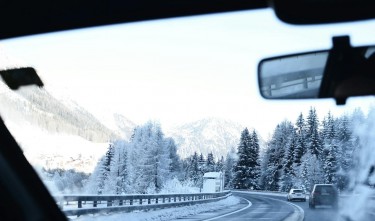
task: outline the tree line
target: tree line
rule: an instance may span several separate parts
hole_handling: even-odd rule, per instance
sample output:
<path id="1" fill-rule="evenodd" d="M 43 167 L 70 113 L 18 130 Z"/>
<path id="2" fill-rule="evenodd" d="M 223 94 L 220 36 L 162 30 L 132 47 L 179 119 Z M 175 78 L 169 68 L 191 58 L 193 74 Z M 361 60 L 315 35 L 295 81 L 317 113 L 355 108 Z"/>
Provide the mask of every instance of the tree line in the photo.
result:
<path id="1" fill-rule="evenodd" d="M 210 153 L 206 156 L 197 152 L 182 160 L 177 153 L 177 147 L 173 139 L 164 135 L 158 123 L 150 122 L 135 128 L 129 141 L 119 140 L 111 142 L 105 155 L 101 158 L 92 174 L 85 178 L 84 187 L 87 193 L 96 194 L 130 194 L 159 193 L 167 190 L 177 192 L 183 188 L 199 191 L 203 184 L 203 175 L 207 172 L 225 172 L 225 187 L 229 189 L 247 189 L 277 191 L 287 191 L 291 188 L 303 188 L 309 191 L 315 183 L 328 183 L 335 184 L 341 191 L 350 188 L 351 178 L 350 171 L 358 165 L 358 159 L 357 154 L 361 147 L 360 137 L 355 133 L 355 126 L 365 123 L 366 118 L 361 109 L 356 109 L 353 113 L 335 117 L 330 111 L 320 121 L 315 108 L 311 107 L 305 118 L 301 112 L 293 124 L 290 120 L 284 120 L 276 126 L 265 146 L 261 148 L 256 130 L 249 131 L 246 127 L 241 133 L 240 140 L 236 148 L 231 147 L 227 155 L 218 157 Z"/>
<path id="2" fill-rule="evenodd" d="M 313 185 L 319 183 L 327 183 L 336 185 L 339 190 L 348 190 L 350 187 L 351 177 L 350 173 L 352 168 L 356 167 L 358 163 L 356 155 L 361 147 L 359 136 L 354 133 L 355 127 L 365 122 L 365 117 L 363 113 L 360 109 L 356 109 L 352 114 L 346 114 L 339 117 L 334 117 L 330 111 L 319 121 L 315 108 L 311 107 L 306 118 L 300 113 L 296 119 L 295 123 L 285 120 L 276 126 L 271 137 L 266 144 L 264 153 L 260 154 L 255 131 L 250 135 L 246 128 L 242 133 L 240 142 L 237 151 L 238 159 L 228 170 L 234 175 L 231 181 L 227 182 L 227 188 L 248 189 L 255 189 L 273 191 L 288 191 L 292 188 L 302 188 L 310 191 Z"/>

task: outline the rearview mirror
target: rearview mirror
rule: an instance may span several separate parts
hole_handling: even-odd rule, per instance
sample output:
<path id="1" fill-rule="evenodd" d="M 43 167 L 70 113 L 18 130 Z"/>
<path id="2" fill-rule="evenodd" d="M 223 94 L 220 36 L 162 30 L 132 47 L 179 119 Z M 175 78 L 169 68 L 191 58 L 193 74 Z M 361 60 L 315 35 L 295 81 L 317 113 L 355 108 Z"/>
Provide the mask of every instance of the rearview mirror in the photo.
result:
<path id="1" fill-rule="evenodd" d="M 375 95 L 375 46 L 355 47 L 350 47 L 349 37 L 345 36 L 333 38 L 333 48 L 329 50 L 308 52 L 264 59 L 259 63 L 258 70 L 259 87 L 261 95 L 267 99 L 295 99 L 318 98 L 334 98 L 338 104 L 344 104 L 347 98 L 352 96 Z"/>
<path id="2" fill-rule="evenodd" d="M 319 52 L 315 52 L 277 57 L 263 60 L 259 66 L 259 78 L 260 88 L 262 96 L 269 99 L 288 98 L 318 98 L 319 92 L 325 65 L 327 61 L 328 53 L 327 51 L 323 51 Z"/>

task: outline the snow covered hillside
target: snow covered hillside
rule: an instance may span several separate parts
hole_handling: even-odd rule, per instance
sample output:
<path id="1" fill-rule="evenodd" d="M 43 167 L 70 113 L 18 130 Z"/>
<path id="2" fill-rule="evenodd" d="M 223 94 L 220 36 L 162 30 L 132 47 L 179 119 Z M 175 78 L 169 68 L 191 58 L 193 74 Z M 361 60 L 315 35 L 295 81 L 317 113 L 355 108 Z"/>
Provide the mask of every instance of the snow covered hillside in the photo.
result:
<path id="1" fill-rule="evenodd" d="M 191 155 L 195 152 L 201 153 L 206 157 L 208 153 L 212 152 L 215 158 L 225 157 L 231 148 L 237 149 L 241 132 L 245 127 L 235 122 L 216 118 L 209 118 L 197 121 L 174 128 L 166 133 L 175 140 L 178 147 L 178 153 L 183 159 Z"/>
<path id="2" fill-rule="evenodd" d="M 27 123 L 22 125 L 18 125 L 10 122 L 6 124 L 19 144 L 22 148 L 27 159 L 35 167 L 40 169 L 42 168 L 47 169 L 62 169 L 66 170 L 73 169 L 79 172 L 91 173 L 99 160 L 105 153 L 109 145 L 108 143 L 98 143 L 89 141 L 79 136 L 63 134 L 53 134 Z"/>
<path id="3" fill-rule="evenodd" d="M 105 142 L 112 138 L 120 137 L 102 124 L 91 114 L 74 102 L 66 102 L 58 100 L 45 90 L 41 88 L 31 87 L 23 88 L 15 92 L 8 89 L 5 84 L 1 82 L 0 85 L 1 89 L 0 98 L 0 103 L 2 104 L 1 113 L 2 116 L 5 121 L 10 121 L 19 124 L 23 124 L 26 122 L 52 133 L 62 133 L 80 136 L 85 139 L 96 142 Z"/>
<path id="4" fill-rule="evenodd" d="M 91 173 L 98 160 L 105 152 L 108 147 L 108 142 L 114 139 L 122 138 L 126 139 L 130 137 L 134 124 L 121 115 L 117 114 L 112 114 L 104 121 L 100 120 L 73 101 L 66 98 L 59 98 L 54 96 L 44 89 L 35 87 L 29 87 L 16 91 L 12 91 L 2 82 L 0 82 L 0 103 L 2 104 L 0 110 L 1 116 L 11 132 L 23 150 L 26 156 L 32 165 L 49 169 L 59 168 L 64 169 L 74 169 L 78 171 Z"/>

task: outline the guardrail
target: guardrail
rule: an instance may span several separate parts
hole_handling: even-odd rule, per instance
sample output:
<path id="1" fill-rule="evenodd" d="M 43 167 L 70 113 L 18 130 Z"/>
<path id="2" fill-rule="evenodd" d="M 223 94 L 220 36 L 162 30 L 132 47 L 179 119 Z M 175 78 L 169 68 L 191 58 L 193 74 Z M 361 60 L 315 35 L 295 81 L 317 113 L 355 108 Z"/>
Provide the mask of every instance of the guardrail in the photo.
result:
<path id="1" fill-rule="evenodd" d="M 54 196 L 55 199 L 60 207 L 67 216 L 78 216 L 88 214 L 102 213 L 119 212 L 129 212 L 139 210 L 159 209 L 204 203 L 216 201 L 223 199 L 231 195 L 231 191 L 224 191 L 226 192 L 212 193 L 179 194 L 148 194 L 126 195 L 68 195 Z"/>

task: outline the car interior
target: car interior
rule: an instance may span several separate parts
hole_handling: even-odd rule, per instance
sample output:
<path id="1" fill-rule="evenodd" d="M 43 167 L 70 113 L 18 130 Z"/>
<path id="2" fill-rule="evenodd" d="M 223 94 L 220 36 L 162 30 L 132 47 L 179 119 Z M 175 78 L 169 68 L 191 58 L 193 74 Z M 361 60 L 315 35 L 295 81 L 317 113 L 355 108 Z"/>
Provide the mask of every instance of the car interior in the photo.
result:
<path id="1" fill-rule="evenodd" d="M 337 23 L 370 19 L 375 19 L 375 1 L 369 0 L 318 0 L 314 1 L 306 0 L 186 0 L 140 0 L 136 1 L 128 0 L 59 0 L 55 1 L 41 0 L 21 0 L 13 1 L 0 1 L 0 40 L 45 33 L 110 25 L 170 18 L 247 10 L 257 10 L 271 7 L 278 19 L 290 25 L 305 26 L 316 24 Z M 338 105 L 345 105 L 347 99 L 354 96 L 367 96 L 375 94 L 375 56 L 374 47 L 368 46 L 352 46 L 350 36 L 332 36 L 332 47 L 325 50 L 302 52 L 295 54 L 266 58 L 259 62 L 258 71 L 259 91 L 263 98 L 272 100 L 333 98 Z M 58 221 L 67 219 L 34 170 L 25 157 L 18 144 L 1 119 L 0 129 L 0 220 L 28 220 L 32 221 L 53 220 Z M 10 89 L 15 90 L 26 85 L 34 85 L 40 87 L 44 85 L 36 70 L 31 67 L 1 70 L 0 72 L 2 79 Z M 285 70 L 276 69 L 272 67 L 274 61 L 282 61 L 289 64 Z M 296 56 L 307 60 L 305 66 L 299 67 L 301 60 L 295 60 Z"/>

